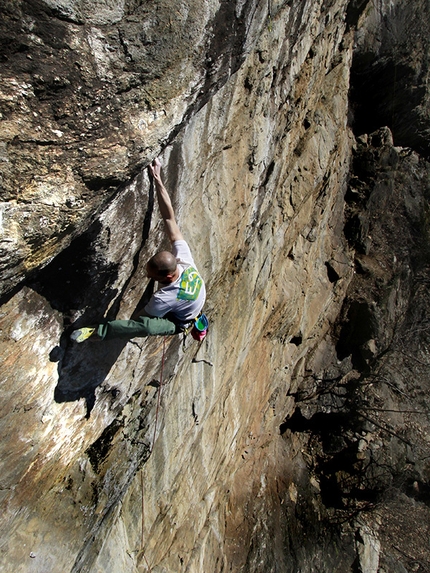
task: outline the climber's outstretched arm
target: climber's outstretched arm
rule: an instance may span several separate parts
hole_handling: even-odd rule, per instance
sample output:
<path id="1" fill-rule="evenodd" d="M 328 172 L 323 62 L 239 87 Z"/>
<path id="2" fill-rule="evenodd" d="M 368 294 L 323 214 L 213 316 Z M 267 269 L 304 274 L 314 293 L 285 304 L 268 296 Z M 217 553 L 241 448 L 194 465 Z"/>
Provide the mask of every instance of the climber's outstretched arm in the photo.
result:
<path id="1" fill-rule="evenodd" d="M 161 179 L 161 164 L 158 159 L 154 159 L 151 165 L 149 165 L 149 170 L 153 178 L 156 190 L 159 207 L 161 215 L 165 223 L 166 232 L 171 243 L 178 240 L 182 240 L 183 236 L 176 221 L 175 216 L 170 197 Z"/>

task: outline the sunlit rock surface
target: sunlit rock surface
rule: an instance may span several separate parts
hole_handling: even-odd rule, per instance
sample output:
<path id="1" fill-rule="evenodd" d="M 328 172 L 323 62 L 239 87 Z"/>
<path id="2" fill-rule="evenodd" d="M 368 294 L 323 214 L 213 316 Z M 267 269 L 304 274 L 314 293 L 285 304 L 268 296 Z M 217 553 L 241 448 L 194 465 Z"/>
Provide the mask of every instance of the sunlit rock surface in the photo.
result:
<path id="1" fill-rule="evenodd" d="M 310 571 L 378 573 L 429 569 L 428 359 L 429 169 L 428 160 L 428 7 L 423 1 L 406 8 L 402 2 L 331 1 L 209 2 L 49 2 L 5 2 L 2 26 L 1 138 L 2 192 L 1 217 L 2 302 L 0 318 L 2 356 L 1 455 L 1 566 L 7 572 L 283 572 Z M 74 328 L 108 318 L 137 316 L 152 290 L 145 276 L 145 261 L 166 242 L 146 167 L 159 152 L 179 221 L 207 284 L 210 333 L 203 345 L 178 337 L 72 344 L 68 336 Z M 377 116 L 369 90 L 381 69 L 397 82 L 393 91 L 381 81 L 377 91 L 396 113 Z"/>

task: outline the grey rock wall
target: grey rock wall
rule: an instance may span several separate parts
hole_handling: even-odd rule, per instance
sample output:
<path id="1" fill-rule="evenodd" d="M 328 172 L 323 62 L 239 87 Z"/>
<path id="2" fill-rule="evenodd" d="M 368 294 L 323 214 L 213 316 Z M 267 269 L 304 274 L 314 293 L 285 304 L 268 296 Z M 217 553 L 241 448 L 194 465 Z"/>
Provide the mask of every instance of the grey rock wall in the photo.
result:
<path id="1" fill-rule="evenodd" d="M 202 106 L 238 67 L 254 39 L 253 27 L 267 16 L 256 3 L 212 3 L 188 2 L 173 8 L 170 2 L 113 2 L 5 2 L 1 24 L 2 50 L 2 89 L 0 98 L 2 119 L 2 227 L 5 238 L 2 242 L 2 294 L 27 277 L 29 271 L 45 265 L 77 236 L 83 232 L 120 185 L 126 183 L 156 156 L 162 147 L 172 140 L 194 110 Z"/>
<path id="2" fill-rule="evenodd" d="M 1 409 L 1 565 L 6 572 L 238 572 L 355 571 L 378 573 L 428 569 L 428 434 L 427 373 L 428 166 L 425 149 L 428 117 L 426 3 L 305 0 L 258 2 L 49 2 L 4 2 L 2 25 L 1 139 L 2 143 L 2 303 L 0 317 L 3 397 Z M 75 345 L 68 340 L 71 329 L 106 318 L 137 316 L 152 288 L 145 276 L 145 261 L 165 243 L 160 218 L 145 167 L 159 152 L 180 225 L 207 283 L 210 333 L 203 345 L 176 337 Z M 375 106 L 368 87 L 389 67 L 405 69 L 393 103 L 400 121 L 390 123 L 382 113 L 364 121 Z M 378 94 L 382 106 L 389 96 L 381 80 Z"/>

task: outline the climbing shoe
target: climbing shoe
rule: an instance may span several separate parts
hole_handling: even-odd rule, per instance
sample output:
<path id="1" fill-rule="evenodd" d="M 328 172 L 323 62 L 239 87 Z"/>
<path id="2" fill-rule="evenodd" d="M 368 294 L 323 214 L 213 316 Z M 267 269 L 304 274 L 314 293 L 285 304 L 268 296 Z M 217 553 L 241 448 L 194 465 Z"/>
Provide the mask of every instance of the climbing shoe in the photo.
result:
<path id="1" fill-rule="evenodd" d="M 96 329 L 91 327 L 81 327 L 83 328 L 73 331 L 70 336 L 71 340 L 76 341 L 74 342 L 80 343 L 86 340 L 93 335 Z"/>

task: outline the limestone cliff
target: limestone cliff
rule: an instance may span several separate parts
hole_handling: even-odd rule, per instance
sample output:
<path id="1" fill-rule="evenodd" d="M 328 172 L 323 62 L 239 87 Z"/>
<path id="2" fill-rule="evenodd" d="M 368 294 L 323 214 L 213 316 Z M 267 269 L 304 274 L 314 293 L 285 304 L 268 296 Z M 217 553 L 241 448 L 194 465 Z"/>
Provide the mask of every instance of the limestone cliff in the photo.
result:
<path id="1" fill-rule="evenodd" d="M 424 572 L 429 569 L 428 358 L 429 175 L 428 6 L 426 2 L 339 0 L 136 1 L 12 0 L 2 2 L 1 39 L 1 335 L 3 396 L 1 418 L 1 566 L 7 572 L 294 572 L 299 571 Z M 171 192 L 181 227 L 207 283 L 210 333 L 203 345 L 176 337 L 75 345 L 68 340 L 71 329 L 106 318 L 136 316 L 150 293 L 144 263 L 164 242 L 163 230 L 145 167 L 160 154 L 166 183 Z"/>

